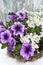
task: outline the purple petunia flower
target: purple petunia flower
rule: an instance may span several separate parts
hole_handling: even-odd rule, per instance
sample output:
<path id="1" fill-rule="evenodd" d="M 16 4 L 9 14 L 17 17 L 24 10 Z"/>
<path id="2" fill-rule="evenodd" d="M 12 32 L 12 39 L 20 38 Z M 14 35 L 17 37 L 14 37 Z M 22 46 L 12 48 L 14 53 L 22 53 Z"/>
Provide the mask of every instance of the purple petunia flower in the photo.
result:
<path id="1" fill-rule="evenodd" d="M 27 21 L 28 18 L 27 13 L 25 11 L 21 10 L 17 12 L 16 15 L 20 16 L 16 19 L 21 19 L 22 20 L 26 19 Z"/>
<path id="2" fill-rule="evenodd" d="M 34 55 L 34 51 L 31 45 L 32 44 L 26 43 L 25 42 L 22 46 L 22 47 L 20 51 L 20 55 L 27 60 L 29 59 L 29 57 Z"/>
<path id="3" fill-rule="evenodd" d="M 24 37 L 27 33 L 27 28 L 25 26 L 24 31 Z"/>
<path id="4" fill-rule="evenodd" d="M 16 34 L 14 37 L 16 41 L 19 41 L 20 39 L 20 35 L 16 36 Z"/>
<path id="5" fill-rule="evenodd" d="M 1 33 L 1 42 L 5 44 L 6 43 L 11 39 L 11 34 L 9 30 L 5 30 L 7 31 Z"/>
<path id="6" fill-rule="evenodd" d="M 4 24 L 1 20 L 0 23 L 0 28 L 4 27 Z"/>
<path id="7" fill-rule="evenodd" d="M 4 32 L 6 29 L 4 28 L 0 28 L 0 33 Z"/>
<path id="8" fill-rule="evenodd" d="M 23 34 L 24 30 L 24 28 L 25 28 L 23 24 L 19 22 L 15 22 L 11 27 L 11 28 L 14 32 L 12 33 L 15 35 L 19 35 Z"/>
<path id="9" fill-rule="evenodd" d="M 3 28 L 0 28 L 0 41 L 1 39 L 1 33 L 5 31 L 7 29 Z"/>
<path id="10" fill-rule="evenodd" d="M 14 13 L 12 12 L 8 14 L 9 19 L 11 20 L 15 20 L 19 17 Z"/>
<path id="11" fill-rule="evenodd" d="M 11 33 L 12 34 L 13 34 L 13 30 L 10 28 L 9 30 Z"/>
<path id="12" fill-rule="evenodd" d="M 3 25 L 3 23 L 4 22 L 0 21 L 0 25 Z"/>
<path id="13" fill-rule="evenodd" d="M 15 50 L 16 40 L 12 38 L 11 39 L 10 41 L 9 39 L 8 46 L 7 50 L 10 52 Z"/>

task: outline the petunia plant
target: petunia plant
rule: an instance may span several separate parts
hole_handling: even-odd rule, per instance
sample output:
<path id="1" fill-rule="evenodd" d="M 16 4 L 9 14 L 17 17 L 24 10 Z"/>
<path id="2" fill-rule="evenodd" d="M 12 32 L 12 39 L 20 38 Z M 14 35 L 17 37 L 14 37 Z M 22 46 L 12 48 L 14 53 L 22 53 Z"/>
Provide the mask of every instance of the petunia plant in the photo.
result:
<path id="1" fill-rule="evenodd" d="M 19 11 L 15 12 L 17 13 L 11 12 L 9 12 L 8 17 L 10 21 L 6 22 L 6 25 L 4 25 L 4 24 L 1 20 L 0 23 L 0 41 L 2 45 L 1 48 L 3 49 L 7 47 L 7 51 L 10 53 L 11 53 L 16 56 L 23 58 L 26 60 L 28 60 L 36 54 L 40 53 L 40 50 L 43 50 L 43 21 L 41 20 L 39 21 L 40 23 L 38 26 L 34 20 L 35 16 L 32 20 L 30 17 L 30 15 L 25 11 L 21 10 Z M 36 21 L 38 22 L 37 19 L 36 17 Z"/>

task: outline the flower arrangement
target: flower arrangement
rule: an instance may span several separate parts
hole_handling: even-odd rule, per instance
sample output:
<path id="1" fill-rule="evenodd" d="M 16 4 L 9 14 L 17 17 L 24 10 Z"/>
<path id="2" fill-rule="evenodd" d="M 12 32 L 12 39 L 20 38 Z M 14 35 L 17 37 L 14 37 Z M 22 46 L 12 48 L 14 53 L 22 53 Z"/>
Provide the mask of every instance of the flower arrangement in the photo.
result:
<path id="1" fill-rule="evenodd" d="M 26 11 L 20 10 L 21 11 L 17 11 L 16 13 L 11 12 L 8 14 L 8 18 L 11 20 L 8 22 L 7 21 L 5 26 L 1 20 L 0 23 L 0 41 L 2 45 L 1 48 L 3 49 L 7 47 L 7 51 L 14 54 L 16 56 L 24 58 L 26 60 L 28 60 L 36 54 L 40 53 L 40 50 L 43 50 L 43 18 L 42 18 L 36 13 L 34 14 L 33 12 L 29 13 L 31 12 L 27 13 Z"/>

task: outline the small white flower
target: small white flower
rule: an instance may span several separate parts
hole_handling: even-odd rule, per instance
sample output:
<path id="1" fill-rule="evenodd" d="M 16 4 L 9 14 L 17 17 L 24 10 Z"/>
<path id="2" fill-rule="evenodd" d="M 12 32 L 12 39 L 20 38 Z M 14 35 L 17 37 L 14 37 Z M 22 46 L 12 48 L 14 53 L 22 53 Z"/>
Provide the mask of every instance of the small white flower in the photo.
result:
<path id="1" fill-rule="evenodd" d="M 20 41 L 23 43 L 30 43 L 29 35 L 24 35 L 26 36 L 21 36 Z"/>
<path id="2" fill-rule="evenodd" d="M 37 43 L 39 43 L 40 37 L 40 36 L 35 33 L 34 35 L 30 34 L 30 38 L 32 42 L 33 41 Z"/>
<path id="3" fill-rule="evenodd" d="M 33 49 L 34 49 L 34 52 L 36 48 L 37 50 L 39 47 L 35 42 L 31 42 L 33 43 L 31 44 Z"/>
<path id="4" fill-rule="evenodd" d="M 28 21 L 30 20 L 27 21 L 28 27 L 33 28 L 35 27 L 35 25 L 33 21 Z"/>
<path id="5" fill-rule="evenodd" d="M 38 26 L 40 25 L 40 17 L 37 17 L 37 16 L 33 18 L 34 24 Z"/>
<path id="6" fill-rule="evenodd" d="M 33 38 L 36 43 L 39 43 L 40 37 L 41 36 L 35 35 L 34 34 Z"/>
<path id="7" fill-rule="evenodd" d="M 40 37 L 43 37 L 43 32 L 40 32 Z"/>

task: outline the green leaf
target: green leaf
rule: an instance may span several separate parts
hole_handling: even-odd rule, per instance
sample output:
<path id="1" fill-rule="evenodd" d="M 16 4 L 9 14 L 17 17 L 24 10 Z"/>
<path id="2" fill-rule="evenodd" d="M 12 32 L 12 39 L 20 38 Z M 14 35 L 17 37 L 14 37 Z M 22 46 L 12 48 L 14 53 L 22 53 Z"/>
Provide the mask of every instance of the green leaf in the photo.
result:
<path id="1" fill-rule="evenodd" d="M 8 21 L 10 22 L 6 22 L 6 27 L 4 28 L 9 29 L 11 25 L 13 25 L 15 21 Z"/>
<path id="2" fill-rule="evenodd" d="M 20 56 L 20 51 L 22 44 L 19 44 L 19 42 L 16 46 L 16 48 L 13 53 L 18 56 Z"/>
<path id="3" fill-rule="evenodd" d="M 41 39 L 43 42 L 43 37 Z"/>
<path id="4" fill-rule="evenodd" d="M 27 30 L 28 33 L 35 33 L 39 35 L 41 30 L 41 28 L 37 26 L 34 27 L 36 28 L 30 28 L 30 26 Z"/>
<path id="5" fill-rule="evenodd" d="M 35 32 L 34 28 L 28 28 L 27 31 L 29 33 L 34 33 Z"/>
<path id="6" fill-rule="evenodd" d="M 40 39 L 39 46 L 39 50 L 42 51 L 43 51 L 43 41 L 41 40 Z"/>
<path id="7" fill-rule="evenodd" d="M 37 34 L 40 34 L 41 28 L 38 26 L 37 25 L 34 29 Z"/>
<path id="8" fill-rule="evenodd" d="M 1 49 L 3 49 L 9 46 L 7 45 L 9 44 L 2 44 Z"/>

